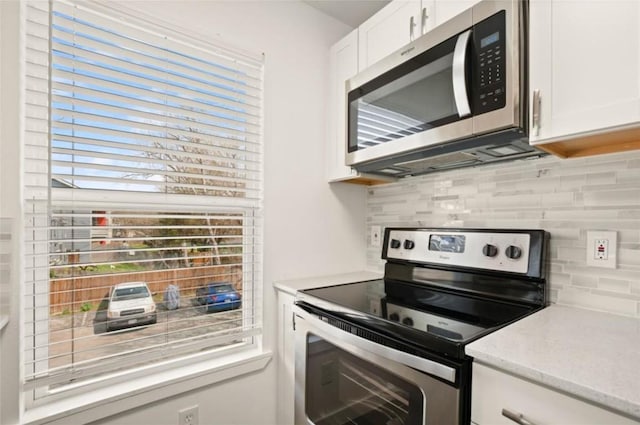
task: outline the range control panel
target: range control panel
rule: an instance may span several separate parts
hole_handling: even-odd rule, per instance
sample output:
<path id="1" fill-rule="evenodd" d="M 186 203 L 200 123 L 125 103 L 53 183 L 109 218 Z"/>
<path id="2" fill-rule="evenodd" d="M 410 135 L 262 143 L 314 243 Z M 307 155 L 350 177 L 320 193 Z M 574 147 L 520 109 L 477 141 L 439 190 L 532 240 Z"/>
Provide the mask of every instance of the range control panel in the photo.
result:
<path id="1" fill-rule="evenodd" d="M 447 229 L 385 229 L 385 244 L 386 258 L 414 262 L 476 268 L 482 269 L 527 274 L 531 247 L 531 235 L 527 233 L 510 232 L 470 231 Z"/>

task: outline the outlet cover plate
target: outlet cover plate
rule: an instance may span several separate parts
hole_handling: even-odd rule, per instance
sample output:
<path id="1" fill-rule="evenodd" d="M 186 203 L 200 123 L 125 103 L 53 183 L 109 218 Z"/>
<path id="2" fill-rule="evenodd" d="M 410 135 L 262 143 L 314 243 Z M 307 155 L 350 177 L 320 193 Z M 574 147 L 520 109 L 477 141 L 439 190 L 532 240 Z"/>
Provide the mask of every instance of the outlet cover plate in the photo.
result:
<path id="1" fill-rule="evenodd" d="M 371 225 L 371 245 L 374 247 L 379 247 L 381 243 L 381 226 L 377 225 L 373 225 L 372 227 Z"/>
<path id="2" fill-rule="evenodd" d="M 617 257 L 617 231 L 587 231 L 587 239 L 586 260 L 588 266 L 608 268 L 616 269 Z"/>
<path id="3" fill-rule="evenodd" d="M 199 412 L 198 405 L 185 408 L 178 411 L 178 425 L 199 425 Z"/>

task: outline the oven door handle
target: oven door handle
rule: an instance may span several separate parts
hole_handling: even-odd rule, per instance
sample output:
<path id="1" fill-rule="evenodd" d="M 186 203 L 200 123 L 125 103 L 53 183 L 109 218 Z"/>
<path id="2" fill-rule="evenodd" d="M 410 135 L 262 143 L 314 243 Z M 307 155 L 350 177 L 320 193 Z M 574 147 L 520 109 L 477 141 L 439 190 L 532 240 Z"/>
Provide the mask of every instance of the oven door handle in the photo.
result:
<path id="1" fill-rule="evenodd" d="M 420 357 L 373 342 L 333 326 L 323 321 L 316 315 L 307 311 L 300 304 L 293 307 L 295 315 L 307 322 L 308 326 L 315 330 L 324 334 L 326 339 L 338 346 L 342 343 L 353 346 L 370 353 L 389 360 L 418 370 L 431 375 L 438 377 L 451 383 L 455 383 L 456 379 L 456 369 L 435 361 Z M 343 346 L 340 348 L 348 348 Z"/>

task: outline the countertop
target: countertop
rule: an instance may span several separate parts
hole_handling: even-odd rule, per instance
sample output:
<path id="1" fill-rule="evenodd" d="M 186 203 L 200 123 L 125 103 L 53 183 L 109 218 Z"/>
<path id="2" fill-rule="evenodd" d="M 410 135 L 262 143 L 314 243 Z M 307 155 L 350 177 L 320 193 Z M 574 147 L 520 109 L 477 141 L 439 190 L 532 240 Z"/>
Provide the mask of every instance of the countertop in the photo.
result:
<path id="1" fill-rule="evenodd" d="M 324 287 L 341 284 L 378 279 L 382 279 L 382 273 L 367 271 L 357 271 L 355 272 L 322 276 L 316 276 L 307 278 L 287 280 L 275 281 L 273 286 L 277 289 L 290 294 L 295 295 L 298 290 L 320 287 Z"/>
<path id="2" fill-rule="evenodd" d="M 640 419 L 640 319 L 560 305 L 552 305 L 517 322 L 490 334 L 466 346 L 466 353 L 478 361 L 514 374 L 627 414 Z"/>

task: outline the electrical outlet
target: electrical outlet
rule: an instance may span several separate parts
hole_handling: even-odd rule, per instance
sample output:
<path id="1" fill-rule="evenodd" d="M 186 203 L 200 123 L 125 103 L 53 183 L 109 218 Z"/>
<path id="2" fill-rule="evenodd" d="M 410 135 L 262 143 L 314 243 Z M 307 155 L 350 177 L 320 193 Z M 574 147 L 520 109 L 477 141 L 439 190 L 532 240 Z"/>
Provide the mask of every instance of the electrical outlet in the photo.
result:
<path id="1" fill-rule="evenodd" d="M 178 411 L 178 425 L 199 425 L 199 416 L 198 405 L 188 407 Z"/>
<path id="2" fill-rule="evenodd" d="M 613 231 L 587 231 L 587 265 L 597 267 L 616 268 L 616 258 L 617 236 L 617 232 Z"/>
<path id="3" fill-rule="evenodd" d="M 594 243 L 594 258 L 597 260 L 607 260 L 609 255 L 609 239 L 596 239 Z"/>
<path id="4" fill-rule="evenodd" d="M 381 226 L 375 225 L 371 227 L 371 245 L 374 247 L 379 247 L 381 243 Z"/>
<path id="5" fill-rule="evenodd" d="M 380 309 L 381 311 L 380 305 L 380 301 L 378 300 L 371 299 L 370 302 L 370 310 L 369 312 L 374 315 L 380 315 Z"/>

